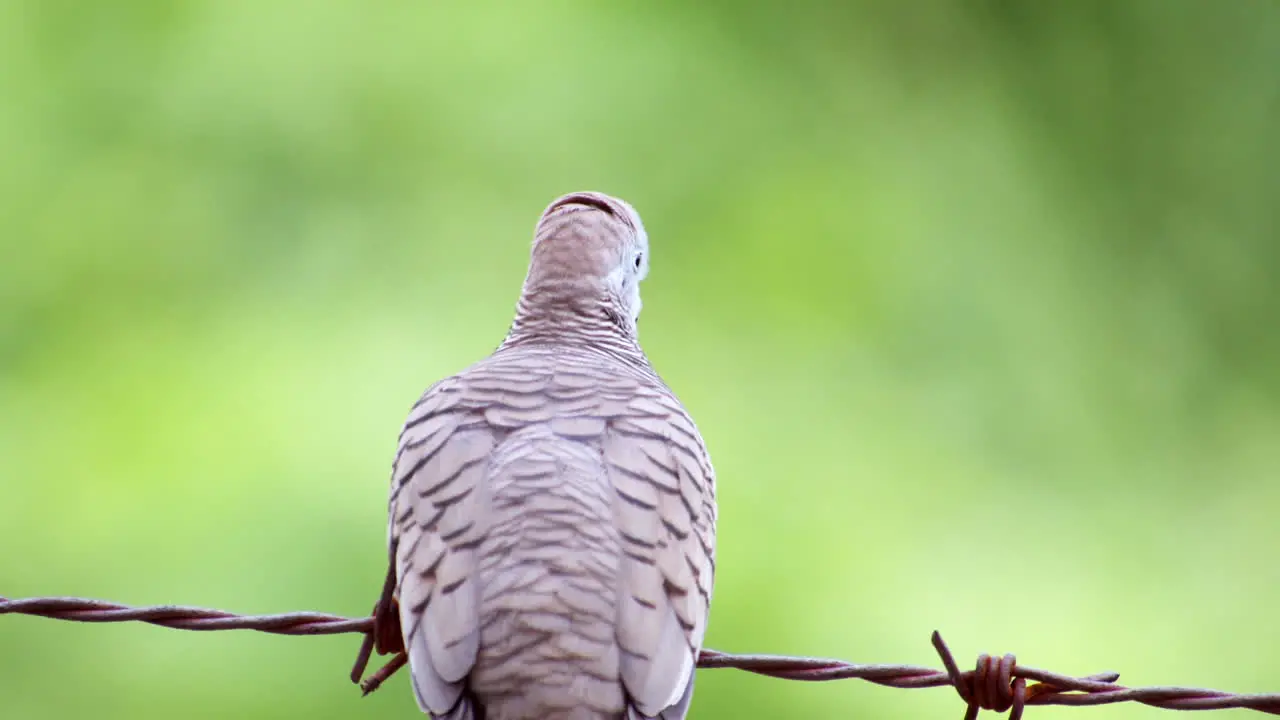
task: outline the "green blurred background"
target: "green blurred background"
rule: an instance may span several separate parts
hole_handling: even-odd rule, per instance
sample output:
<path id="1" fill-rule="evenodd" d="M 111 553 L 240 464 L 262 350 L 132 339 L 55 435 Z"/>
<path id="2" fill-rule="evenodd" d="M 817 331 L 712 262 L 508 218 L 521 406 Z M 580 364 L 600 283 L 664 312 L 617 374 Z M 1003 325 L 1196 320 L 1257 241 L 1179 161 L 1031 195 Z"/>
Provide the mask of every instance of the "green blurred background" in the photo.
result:
<path id="1" fill-rule="evenodd" d="M 135 604 L 193 604 L 258 614 L 307 609 L 365 615 L 382 585 L 388 468 L 404 413 L 426 386 L 491 351 L 508 328 L 537 213 L 563 191 L 597 188 L 629 199 L 645 218 L 654 251 L 640 332 L 649 355 L 701 424 L 718 470 L 721 517 L 711 648 L 936 665 L 928 633 L 940 628 L 967 667 L 976 653 L 1016 651 L 1027 664 L 1074 674 L 1117 669 L 1125 682 L 1280 692 L 1280 5 L 1262 0 L 1062 0 L 1055 2 L 540 3 L 290 0 L 2 0 L 0 25 L 0 596 L 81 595 Z M 293 638 L 0 617 L 0 718 L 389 718 L 418 716 L 404 674 L 365 700 L 346 678 L 359 637 Z M 694 718 L 958 718 L 962 706 L 949 690 L 900 691 L 858 682 L 801 684 L 721 670 L 700 672 Z M 1035 711 L 1047 717 L 1160 718 L 1166 711 L 1123 706 Z"/>

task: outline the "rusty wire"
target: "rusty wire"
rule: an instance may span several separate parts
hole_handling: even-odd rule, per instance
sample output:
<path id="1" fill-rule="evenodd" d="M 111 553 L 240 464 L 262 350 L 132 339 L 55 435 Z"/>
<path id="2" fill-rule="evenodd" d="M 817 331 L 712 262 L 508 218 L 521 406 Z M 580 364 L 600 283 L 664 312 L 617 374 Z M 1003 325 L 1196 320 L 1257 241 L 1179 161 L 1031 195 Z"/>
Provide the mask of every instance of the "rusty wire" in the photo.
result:
<path id="1" fill-rule="evenodd" d="M 953 686 L 966 705 L 965 720 L 973 720 L 981 709 L 1010 713 L 1011 720 L 1018 720 L 1028 705 L 1059 705 L 1082 706 L 1133 702 L 1170 710 L 1197 711 L 1236 708 L 1280 715 L 1280 694 L 1238 694 L 1213 690 L 1179 687 L 1128 688 L 1117 684 L 1118 673 L 1106 672 L 1078 678 L 1018 665 L 1012 653 L 997 657 L 981 654 L 974 670 L 961 672 L 938 632 L 934 632 L 931 640 L 946 670 L 906 665 L 859 665 L 831 659 L 761 655 L 736 655 L 703 649 L 696 666 L 703 669 L 732 668 L 775 678 L 804 681 L 825 681 L 856 678 L 891 687 L 908 689 Z M 374 674 L 362 680 L 372 644 L 373 618 L 351 618 L 311 612 L 258 616 L 243 616 L 217 610 L 179 606 L 132 607 L 98 600 L 63 597 L 33 598 L 12 600 L 0 596 L 0 614 L 21 614 L 82 622 L 113 622 L 138 621 L 172 628 L 203 631 L 243 629 L 283 635 L 319 635 L 359 633 L 367 636 L 351 678 L 368 693 L 406 664 L 405 653 L 399 653 Z"/>

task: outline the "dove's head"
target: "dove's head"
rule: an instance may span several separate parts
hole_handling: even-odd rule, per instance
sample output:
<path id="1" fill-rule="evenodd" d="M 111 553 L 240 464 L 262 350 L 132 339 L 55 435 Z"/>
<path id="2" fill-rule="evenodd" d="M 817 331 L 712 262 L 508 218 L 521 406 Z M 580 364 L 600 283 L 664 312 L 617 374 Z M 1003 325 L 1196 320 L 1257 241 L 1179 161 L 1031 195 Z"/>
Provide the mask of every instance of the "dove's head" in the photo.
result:
<path id="1" fill-rule="evenodd" d="M 639 284 L 647 274 L 649 265 L 647 234 L 637 212 L 626 201 L 596 192 L 574 192 L 556 199 L 544 210 L 536 226 L 528 273 L 521 299 L 521 313 L 567 309 L 608 319 L 630 335 L 634 335 L 641 306 Z"/>

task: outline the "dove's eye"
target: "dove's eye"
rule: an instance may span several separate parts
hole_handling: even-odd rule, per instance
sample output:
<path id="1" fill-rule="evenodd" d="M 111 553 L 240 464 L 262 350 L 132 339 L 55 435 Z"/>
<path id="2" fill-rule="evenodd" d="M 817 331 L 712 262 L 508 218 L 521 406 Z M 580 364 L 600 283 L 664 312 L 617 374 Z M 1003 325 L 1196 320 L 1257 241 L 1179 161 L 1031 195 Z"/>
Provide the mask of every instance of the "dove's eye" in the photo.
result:
<path id="1" fill-rule="evenodd" d="M 634 261 L 634 266 L 636 270 L 640 270 L 642 263 L 642 254 L 636 254 Z"/>

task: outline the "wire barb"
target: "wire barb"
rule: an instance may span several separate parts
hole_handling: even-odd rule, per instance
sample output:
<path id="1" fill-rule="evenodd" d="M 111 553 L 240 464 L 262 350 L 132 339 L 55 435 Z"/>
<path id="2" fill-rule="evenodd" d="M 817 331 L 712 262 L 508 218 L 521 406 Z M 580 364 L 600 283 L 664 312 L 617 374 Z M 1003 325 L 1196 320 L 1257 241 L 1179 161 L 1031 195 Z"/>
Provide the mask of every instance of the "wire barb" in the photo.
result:
<path id="1" fill-rule="evenodd" d="M 1239 708 L 1280 716 L 1280 694 L 1238 694 L 1204 689 L 1177 687 L 1129 688 L 1116 684 L 1120 675 L 1111 671 L 1077 678 L 1018 665 L 1014 655 L 980 655 L 974 670 L 961 672 L 940 634 L 935 631 L 931 640 L 946 670 L 904 665 L 858 665 L 830 659 L 763 655 L 735 655 L 703 649 L 696 666 L 703 669 L 732 668 L 775 678 L 804 681 L 826 681 L 857 678 L 884 686 L 908 689 L 951 686 L 966 704 L 965 720 L 974 720 L 982 709 L 1010 713 L 1010 720 L 1019 720 L 1028 705 L 1086 706 L 1133 702 L 1170 710 L 1197 711 Z M 243 616 L 219 610 L 179 606 L 133 607 L 99 600 L 65 597 L 32 598 L 12 600 L 0 596 L 0 615 L 18 614 L 81 622 L 114 622 L 137 621 L 172 628 L 203 631 L 242 629 L 282 635 L 321 635 L 359 633 L 366 635 L 350 677 L 367 696 L 407 663 L 407 656 L 402 651 L 366 679 L 363 675 L 373 651 L 373 618 L 351 618 L 313 612 L 304 612 L 259 616 Z"/>

